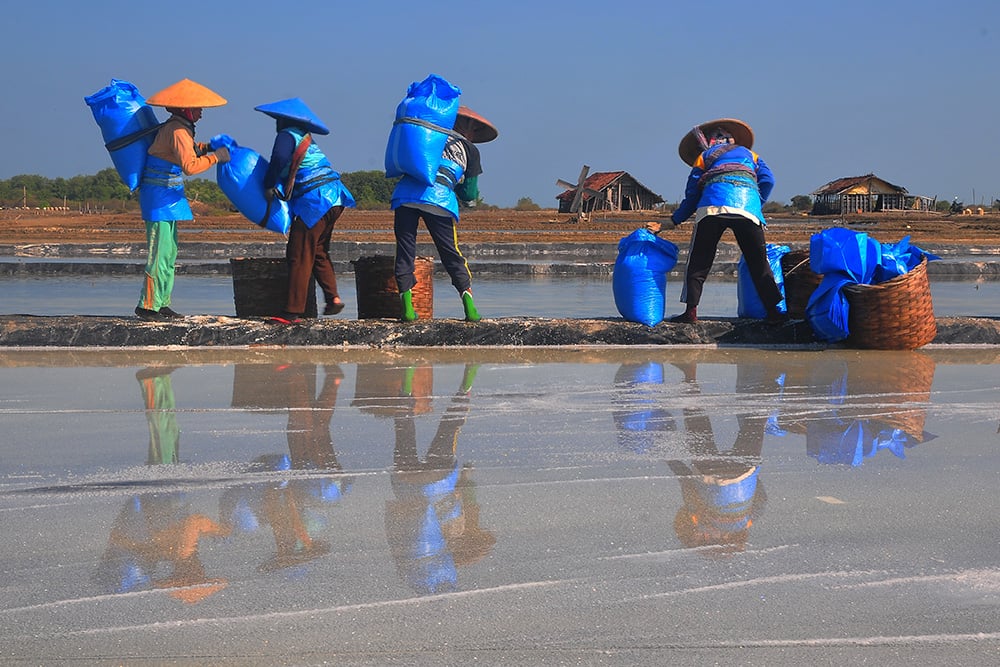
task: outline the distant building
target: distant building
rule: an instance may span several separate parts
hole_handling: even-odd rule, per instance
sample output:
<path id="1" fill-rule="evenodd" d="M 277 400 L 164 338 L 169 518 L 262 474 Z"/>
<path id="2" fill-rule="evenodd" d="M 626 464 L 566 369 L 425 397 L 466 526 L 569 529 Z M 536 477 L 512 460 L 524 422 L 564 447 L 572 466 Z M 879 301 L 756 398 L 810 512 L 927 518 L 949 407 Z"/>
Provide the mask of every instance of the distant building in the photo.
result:
<path id="1" fill-rule="evenodd" d="M 841 178 L 828 183 L 812 193 L 813 201 L 812 215 L 825 215 L 876 212 L 894 210 L 903 210 L 926 211 L 934 209 L 936 198 L 908 194 L 905 188 L 888 182 L 872 174 L 861 176 Z"/>
<path id="2" fill-rule="evenodd" d="M 583 188 L 600 193 L 596 195 L 584 192 L 580 207 L 580 212 L 587 213 L 594 211 L 614 211 L 653 210 L 657 204 L 664 202 L 663 198 L 640 183 L 625 171 L 614 171 L 612 172 L 598 172 L 591 175 L 584 181 Z M 568 189 L 556 197 L 559 203 L 559 213 L 569 213 L 576 193 L 575 189 Z"/>

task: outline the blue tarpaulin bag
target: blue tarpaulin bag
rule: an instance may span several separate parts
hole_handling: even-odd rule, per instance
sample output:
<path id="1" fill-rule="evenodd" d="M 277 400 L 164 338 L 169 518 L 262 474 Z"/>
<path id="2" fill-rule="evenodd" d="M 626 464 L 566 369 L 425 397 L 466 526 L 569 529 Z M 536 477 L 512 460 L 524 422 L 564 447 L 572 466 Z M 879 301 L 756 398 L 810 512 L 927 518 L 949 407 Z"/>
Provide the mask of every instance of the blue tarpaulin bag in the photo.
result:
<path id="1" fill-rule="evenodd" d="M 105 145 L 110 154 L 114 166 L 122 181 L 131 191 L 135 191 L 141 181 L 146 162 L 146 156 L 160 125 L 151 107 L 147 104 L 134 85 L 125 81 L 112 79 L 110 85 L 91 95 L 84 98 L 101 130 Z"/>
<path id="2" fill-rule="evenodd" d="M 745 259 L 741 256 L 738 265 L 738 317 L 742 318 L 763 319 L 767 316 L 767 311 L 759 296 L 751 277 Z M 790 251 L 789 246 L 766 244 L 767 257 L 776 283 L 783 298 L 777 306 L 777 310 L 782 313 L 787 312 L 785 297 L 784 277 L 781 262 L 782 257 Z"/>
<path id="3" fill-rule="evenodd" d="M 849 305 L 842 289 L 844 285 L 858 283 L 869 284 L 881 259 L 881 245 L 866 234 L 840 228 L 831 228 L 812 235 L 810 242 L 810 263 L 812 271 L 823 275 L 823 279 L 811 296 L 806 307 L 806 317 L 818 339 L 823 341 L 834 342 L 845 340 L 849 334 L 848 318 L 849 314 Z"/>
<path id="4" fill-rule="evenodd" d="M 276 197 L 269 203 L 264 194 L 264 179 L 270 163 L 254 150 L 239 146 L 234 141 L 218 142 L 212 140 L 213 149 L 226 144 L 230 153 L 230 162 L 218 163 L 216 176 L 219 187 L 241 214 L 257 225 L 274 232 L 287 235 L 290 229 L 291 221 L 287 203 Z"/>
<path id="5" fill-rule="evenodd" d="M 455 122 L 459 106 L 460 89 L 439 76 L 432 74 L 422 81 L 411 84 L 405 97 L 397 107 L 395 121 L 390 133 L 385 154 L 385 174 L 390 178 L 407 175 L 428 186 L 434 185 L 446 142 Z"/>
<path id="6" fill-rule="evenodd" d="M 620 240 L 613 275 L 613 290 L 616 307 L 626 320 L 652 326 L 659 324 L 664 318 L 666 299 L 666 284 L 667 274 L 677 263 L 678 247 L 671 242 L 660 238 L 645 229 L 639 229 Z"/>

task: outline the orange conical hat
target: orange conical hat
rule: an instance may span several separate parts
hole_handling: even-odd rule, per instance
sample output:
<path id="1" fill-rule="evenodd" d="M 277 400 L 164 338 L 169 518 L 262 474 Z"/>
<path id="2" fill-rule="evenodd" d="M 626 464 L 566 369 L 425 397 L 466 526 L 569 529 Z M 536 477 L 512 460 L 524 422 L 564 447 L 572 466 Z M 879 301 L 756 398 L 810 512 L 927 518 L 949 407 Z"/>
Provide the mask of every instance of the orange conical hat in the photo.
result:
<path id="1" fill-rule="evenodd" d="M 157 92 L 146 100 L 147 104 L 154 106 L 185 108 L 202 108 L 224 106 L 227 100 L 208 88 L 189 79 L 185 78 Z"/>

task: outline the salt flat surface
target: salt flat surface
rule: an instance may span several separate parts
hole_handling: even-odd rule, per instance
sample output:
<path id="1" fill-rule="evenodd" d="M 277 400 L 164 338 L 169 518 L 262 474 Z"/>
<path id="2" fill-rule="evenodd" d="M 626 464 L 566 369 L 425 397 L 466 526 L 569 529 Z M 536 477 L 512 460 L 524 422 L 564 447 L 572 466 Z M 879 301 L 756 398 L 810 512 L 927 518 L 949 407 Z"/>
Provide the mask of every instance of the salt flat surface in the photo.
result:
<path id="1" fill-rule="evenodd" d="M 625 350 L 487 350 L 378 352 L 337 350 L 5 351 L 0 359 L 0 630 L 2 659 L 47 663 L 62 659 L 255 663 L 454 664 L 471 662 L 529 664 L 659 664 L 707 660 L 730 663 L 794 664 L 806 659 L 949 664 L 989 661 L 1000 647 L 1000 566 L 997 561 L 1000 376 L 996 354 L 982 349 L 906 352 L 629 349 Z"/>

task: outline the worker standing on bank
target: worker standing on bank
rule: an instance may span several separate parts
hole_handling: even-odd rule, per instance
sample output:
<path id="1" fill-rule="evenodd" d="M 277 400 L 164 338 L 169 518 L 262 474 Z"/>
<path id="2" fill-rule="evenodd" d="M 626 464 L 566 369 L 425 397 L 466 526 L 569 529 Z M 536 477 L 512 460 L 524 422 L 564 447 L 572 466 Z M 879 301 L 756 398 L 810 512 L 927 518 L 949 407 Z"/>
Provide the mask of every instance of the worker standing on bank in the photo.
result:
<path id="1" fill-rule="evenodd" d="M 276 132 L 269 167 L 264 179 L 265 197 L 277 196 L 287 201 L 292 218 L 286 249 L 286 258 L 289 270 L 287 299 L 284 313 L 268 320 L 280 324 L 293 324 L 299 322 L 306 309 L 310 278 L 314 276 L 323 293 L 325 302 L 324 315 L 336 315 L 344 309 L 329 251 L 334 226 L 346 207 L 355 207 L 355 201 L 324 153 L 313 139 L 313 135 L 328 135 L 330 130 L 301 99 L 296 97 L 258 106 L 254 109 L 276 119 Z"/>
<path id="2" fill-rule="evenodd" d="M 401 300 L 401 320 L 414 321 L 418 318 L 412 303 L 412 289 L 416 284 L 414 273 L 417 230 L 421 218 L 435 243 L 440 258 L 462 300 L 466 321 L 475 322 L 481 320 L 471 293 L 471 273 L 465 258 L 457 247 L 457 223 L 459 219 L 459 201 L 472 202 L 479 198 L 478 177 L 482 172 L 479 151 L 475 144 L 493 141 L 499 132 L 488 120 L 464 105 L 458 108 L 453 130 L 446 141 L 436 182 L 428 187 L 410 175 L 403 175 L 393 192 L 391 203 L 394 214 L 394 231 L 396 240 L 395 277 Z"/>
<path id="3" fill-rule="evenodd" d="M 184 79 L 148 97 L 147 105 L 164 107 L 172 115 L 159 129 L 149 150 L 139 190 L 139 199 L 147 237 L 147 259 L 143 286 L 135 313 L 140 319 L 148 321 L 167 321 L 184 317 L 170 308 L 177 253 L 177 222 L 194 219 L 185 193 L 183 177 L 202 173 L 217 164 L 229 162 L 229 152 L 225 145 L 213 151 L 207 143 L 195 142 L 195 123 L 202 118 L 202 108 L 226 105 L 227 100 L 208 88 L 189 79 Z"/>
<path id="4" fill-rule="evenodd" d="M 685 312 L 672 318 L 671 322 L 688 323 L 697 322 L 697 307 L 700 301 L 704 283 L 711 269 L 721 237 L 727 229 L 731 229 L 742 252 L 759 297 L 766 310 L 766 322 L 780 324 L 787 320 L 787 315 L 779 311 L 777 306 L 783 297 L 776 283 L 768 260 L 764 232 L 766 224 L 762 208 L 775 184 L 773 174 L 762 158 L 751 150 L 754 140 L 753 131 L 745 122 L 735 119 L 725 118 L 707 122 L 695 127 L 682 138 L 678 148 L 681 159 L 692 167 L 688 177 L 684 198 L 671 217 L 673 224 L 678 226 L 694 214 L 695 222 L 688 256 L 684 286 L 680 300 L 686 303 Z M 654 233 L 660 232 L 660 223 L 647 223 L 647 228 Z"/>

